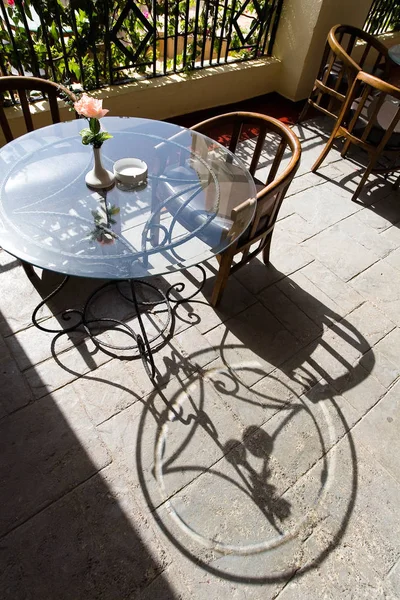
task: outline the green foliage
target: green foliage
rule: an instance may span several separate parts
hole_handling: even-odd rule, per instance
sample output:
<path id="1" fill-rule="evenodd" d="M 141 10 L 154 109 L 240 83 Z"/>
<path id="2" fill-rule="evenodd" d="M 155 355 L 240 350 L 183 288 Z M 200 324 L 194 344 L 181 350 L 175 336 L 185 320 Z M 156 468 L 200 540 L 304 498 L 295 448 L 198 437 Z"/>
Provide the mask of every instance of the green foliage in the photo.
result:
<path id="1" fill-rule="evenodd" d="M 375 0 L 372 5 L 365 24 L 364 29 L 373 35 L 394 31 L 400 31 L 400 5 L 398 2 L 393 6 L 388 6 L 384 3 Z"/>
<path id="2" fill-rule="evenodd" d="M 112 217 L 120 213 L 120 208 L 114 205 L 113 204 L 110 208 L 107 204 L 105 207 L 102 207 L 102 210 L 97 209 L 97 210 L 91 210 L 95 225 L 102 225 L 109 226 L 117 223 L 117 221 Z"/>
<path id="3" fill-rule="evenodd" d="M 113 217 L 120 213 L 120 208 L 114 205 L 109 207 L 106 202 L 102 202 L 98 210 L 91 210 L 94 221 L 94 228 L 90 234 L 90 238 L 102 244 L 112 244 L 118 236 L 109 228 L 117 222 Z"/>
<path id="4" fill-rule="evenodd" d="M 159 40 L 163 39 L 166 31 L 171 38 L 188 33 L 186 52 L 180 49 L 174 61 L 171 55 L 167 57 L 167 72 L 175 70 L 186 72 L 194 69 L 207 40 L 213 39 L 214 53 L 220 52 L 225 57 L 226 40 L 232 32 L 228 56 L 241 58 L 254 56 L 254 51 L 250 47 L 258 38 L 262 22 L 258 20 L 260 10 L 266 15 L 273 0 L 251 0 L 246 6 L 246 16 L 248 28 L 256 26 L 251 38 L 244 43 L 230 23 L 233 16 L 237 17 L 241 4 L 237 2 L 234 16 L 230 5 L 225 9 L 225 0 L 212 0 L 202 3 L 200 13 L 196 21 L 196 0 L 169 0 L 167 16 L 163 0 L 142 5 L 136 3 L 137 10 L 141 10 L 142 18 L 134 9 L 128 12 L 117 33 L 118 45 L 110 35 L 126 4 L 126 0 L 110 0 L 106 3 L 102 0 L 15 0 L 15 7 L 7 7 L 11 30 L 4 26 L 0 31 L 0 54 L 3 63 L 18 70 L 21 64 L 25 72 L 42 75 L 62 83 L 80 83 L 84 90 L 89 90 L 110 83 L 110 70 L 118 80 L 153 75 L 153 60 L 157 60 L 156 71 L 162 73 L 164 58 Z M 35 13 L 40 16 L 39 24 L 28 33 L 23 25 L 22 10 L 30 21 Z M 151 35 L 147 38 L 149 32 L 142 19 L 147 20 Z M 154 34 L 156 38 L 157 51 L 154 57 Z M 33 45 L 35 56 L 31 56 L 30 41 Z"/>

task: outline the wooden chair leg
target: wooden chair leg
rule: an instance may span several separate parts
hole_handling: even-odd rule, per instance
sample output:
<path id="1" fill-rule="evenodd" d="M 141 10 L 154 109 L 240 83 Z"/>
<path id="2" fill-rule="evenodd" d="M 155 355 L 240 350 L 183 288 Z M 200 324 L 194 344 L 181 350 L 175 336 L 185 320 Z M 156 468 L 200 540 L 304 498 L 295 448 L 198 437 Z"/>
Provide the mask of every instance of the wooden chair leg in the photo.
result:
<path id="1" fill-rule="evenodd" d="M 341 153 L 341 157 L 344 158 L 345 158 L 349 148 L 351 144 L 351 142 L 348 138 L 348 140 L 346 140 L 342 149 Z"/>
<path id="2" fill-rule="evenodd" d="M 211 305 L 215 307 L 218 305 L 222 297 L 225 288 L 227 283 L 235 252 L 235 248 L 228 248 L 223 254 L 219 255 L 220 259 L 219 261 L 220 265 L 214 286 L 211 298 Z"/>
<path id="3" fill-rule="evenodd" d="M 270 235 L 269 239 L 265 246 L 263 250 L 263 261 L 265 265 L 268 265 L 270 262 L 270 253 L 272 236 Z"/>
<path id="4" fill-rule="evenodd" d="M 353 201 L 355 201 L 358 197 L 362 190 L 377 161 L 377 157 L 370 161 L 366 169 L 356 190 L 351 199 Z"/>
<path id="5" fill-rule="evenodd" d="M 334 130 L 320 155 L 312 167 L 311 170 L 313 172 L 317 171 L 317 170 L 320 166 L 328 154 L 333 144 L 336 137 L 336 133 L 335 130 Z"/>
<path id="6" fill-rule="evenodd" d="M 307 99 L 301 112 L 297 119 L 297 123 L 300 123 L 305 117 L 308 111 L 310 105 L 308 99 Z"/>

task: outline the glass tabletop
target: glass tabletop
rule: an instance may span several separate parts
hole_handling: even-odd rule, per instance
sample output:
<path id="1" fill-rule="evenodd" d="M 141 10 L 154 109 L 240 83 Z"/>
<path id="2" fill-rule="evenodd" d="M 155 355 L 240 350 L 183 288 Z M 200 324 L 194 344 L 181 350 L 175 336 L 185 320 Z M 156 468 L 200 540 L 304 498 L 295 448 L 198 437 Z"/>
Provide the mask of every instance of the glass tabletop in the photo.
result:
<path id="1" fill-rule="evenodd" d="M 87 122 L 78 120 L 52 125 L 24 135 L 0 149 L 0 246 L 13 255 L 33 265 L 65 274 L 97 278 L 115 279 L 134 278 L 165 274 L 202 262 L 227 248 L 247 229 L 254 214 L 256 191 L 254 181 L 242 162 L 225 148 L 201 134 L 164 122 L 135 118 L 105 117 L 102 121 L 103 128 L 114 136 L 100 148 L 104 167 L 112 171 L 114 162 L 124 157 L 138 158 L 146 162 L 148 169 L 148 182 L 135 189 L 118 183 L 110 190 L 93 191 L 86 186 L 84 178 L 93 165 L 93 147 L 82 145 L 79 132 Z"/>

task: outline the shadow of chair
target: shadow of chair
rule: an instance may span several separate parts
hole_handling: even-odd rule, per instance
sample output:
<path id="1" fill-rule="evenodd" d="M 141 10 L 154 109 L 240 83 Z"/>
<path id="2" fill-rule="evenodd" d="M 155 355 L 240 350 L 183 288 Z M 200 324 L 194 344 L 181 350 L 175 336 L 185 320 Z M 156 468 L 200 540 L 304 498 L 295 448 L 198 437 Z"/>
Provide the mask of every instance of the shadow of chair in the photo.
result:
<path id="1" fill-rule="evenodd" d="M 369 159 L 361 180 L 352 197 L 353 202 L 358 197 L 371 172 L 382 173 L 388 173 L 399 170 L 400 166 L 396 160 L 400 154 L 400 89 L 371 75 L 361 71 L 357 75 L 329 139 L 317 160 L 311 168 L 311 172 L 316 172 L 331 149 L 336 138 L 345 138 L 345 142 L 341 152 L 342 157 L 345 157 L 350 145 L 353 144 L 366 151 Z M 385 158 L 395 160 L 376 168 L 377 161 Z"/>
<path id="2" fill-rule="evenodd" d="M 388 56 L 388 49 L 378 40 L 373 36 L 358 28 L 346 25 L 336 25 L 329 32 L 321 64 L 311 93 L 299 117 L 299 122 L 304 119 L 310 106 L 324 114 L 336 119 L 339 114 L 348 93 L 359 71 L 363 70 L 383 78 L 389 75 L 390 63 Z"/>
<path id="3" fill-rule="evenodd" d="M 240 142 L 250 136 L 253 140 L 255 146 L 245 157 L 241 155 L 255 181 L 257 190 L 255 215 L 251 223 L 243 235 L 218 256 L 219 268 L 212 295 L 211 304 L 216 307 L 221 298 L 229 276 L 240 268 L 262 251 L 265 264 L 269 263 L 271 240 L 279 209 L 289 186 L 299 166 L 301 151 L 299 140 L 290 128 L 273 118 L 260 114 L 244 112 L 235 112 L 215 117 L 195 125 L 192 129 L 211 138 L 208 144 L 212 144 L 213 132 L 224 131 L 224 142 L 231 152 L 236 153 Z M 259 181 L 257 171 L 260 166 L 260 159 L 264 146 L 270 148 L 273 155 L 263 181 Z M 233 229 L 240 218 L 241 212 L 246 210 L 248 204 L 245 202 L 232 210 Z M 234 188 L 229 201 L 234 205 Z M 242 254 L 239 261 L 234 262 L 235 255 Z M 291 156 L 287 162 L 287 150 Z"/>
<path id="4" fill-rule="evenodd" d="M 292 301 L 300 306 L 308 304 L 320 333 L 284 363 L 275 355 L 270 338 L 254 332 L 263 328 L 262 320 L 256 318 L 251 329 L 247 317 L 229 319 L 224 325 L 230 338 L 224 336 L 217 346 L 223 363 L 195 369 L 205 351 L 193 349 L 189 357 L 192 369 L 178 352 L 172 355 L 173 363 L 165 361 L 165 368 L 177 375 L 179 385 L 165 393 L 159 389 L 144 403 L 135 456 L 141 487 L 151 510 L 155 510 L 161 498 L 145 470 L 153 467 L 159 481 L 165 483 L 163 502 L 171 500 L 174 521 L 168 519 L 169 514 L 157 514 L 157 523 L 173 544 L 188 558 L 209 573 L 230 581 L 258 583 L 274 582 L 315 569 L 340 544 L 350 520 L 354 506 L 357 488 L 357 456 L 351 430 L 354 423 L 339 395 L 357 387 L 367 380 L 375 360 L 368 343 L 356 326 L 291 281 Z M 329 478 L 332 484 L 334 467 L 328 455 L 336 436 L 346 435 L 348 462 L 344 468 L 348 485 L 339 502 L 333 497 L 334 528 L 312 557 L 306 552 L 294 566 L 289 561 L 294 509 L 291 496 L 277 489 L 275 452 L 287 435 L 288 444 L 296 444 L 295 423 L 313 440 L 319 440 L 315 447 L 321 452 L 321 498 Z M 230 529 L 222 526 L 212 540 L 203 534 L 208 528 L 192 515 L 192 522 L 174 495 L 185 487 L 185 502 L 204 488 L 212 499 L 212 493 L 233 503 L 241 489 L 243 496 L 243 515 L 247 517 L 254 510 L 260 510 L 258 522 L 260 536 L 251 548 L 244 533 L 242 546 L 239 535 L 231 546 Z M 224 562 L 204 560 L 200 548 L 204 544 L 218 552 L 236 555 L 229 567 Z M 236 437 L 226 421 L 217 416 L 222 405 L 242 423 L 243 433 Z M 224 514 L 215 510 L 215 522 L 224 524 L 224 518 L 235 520 L 240 503 L 236 500 L 231 510 L 227 504 Z M 353 364 L 347 355 L 368 353 L 370 361 Z M 257 563 L 261 550 L 263 535 L 265 556 L 264 572 Z M 359 395 L 359 419 L 367 407 L 360 390 Z M 155 452 L 149 453 L 148 441 L 152 434 L 155 439 Z M 314 428 L 312 436 L 302 418 L 305 414 Z M 214 462 L 210 468 L 204 462 L 208 449 Z M 246 382 L 246 375 L 255 375 L 257 386 Z M 282 323 L 292 309 L 282 306 Z M 181 518 L 183 513 L 185 525 L 183 529 L 175 526 Z M 282 560 L 274 564 L 274 552 L 280 552 Z M 202 440 L 201 453 L 195 443 L 198 435 Z M 248 362 L 243 354 L 243 346 L 250 350 Z M 191 536 L 194 529 L 198 546 L 194 545 Z M 252 352 L 260 357 L 259 365 L 251 356 Z M 158 456 L 157 469 L 153 463 L 153 456 Z M 321 335 L 325 328 L 334 335 Z M 284 480 L 285 472 L 278 469 L 280 478 Z M 238 361 L 235 356 L 237 349 L 241 353 Z M 211 448 L 218 448 L 217 454 L 212 454 Z M 198 483 L 203 476 L 203 488 Z M 340 368 L 332 367 L 333 360 Z M 255 560 L 256 566 L 249 566 Z"/>

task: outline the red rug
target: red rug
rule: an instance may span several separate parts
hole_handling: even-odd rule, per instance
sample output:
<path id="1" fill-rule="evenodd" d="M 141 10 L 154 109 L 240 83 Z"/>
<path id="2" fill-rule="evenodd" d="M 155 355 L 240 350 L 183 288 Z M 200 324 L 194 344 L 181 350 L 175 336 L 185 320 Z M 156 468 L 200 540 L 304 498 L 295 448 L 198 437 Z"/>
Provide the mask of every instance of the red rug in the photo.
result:
<path id="1" fill-rule="evenodd" d="M 304 101 L 295 103 L 288 100 L 276 93 L 272 93 L 240 102 L 200 111 L 168 119 L 166 121 L 188 128 L 207 119 L 223 114 L 236 111 L 246 111 L 258 113 L 274 117 L 286 124 L 291 125 L 295 124 L 304 105 Z M 228 135 L 222 130 L 216 129 L 209 135 L 214 139 L 221 144 L 227 146 L 230 141 L 230 135 Z M 257 130 L 247 126 L 241 133 L 241 139 L 248 139 L 254 137 L 258 134 Z"/>
<path id="2" fill-rule="evenodd" d="M 251 99 L 236 103 L 217 107 L 167 119 L 167 121 L 179 125 L 186 127 L 190 127 L 195 124 L 212 117 L 222 114 L 235 111 L 247 111 L 259 113 L 274 117 L 287 124 L 291 125 L 295 124 L 304 104 L 304 101 L 294 103 L 276 93 L 273 93 L 256 97 Z"/>

